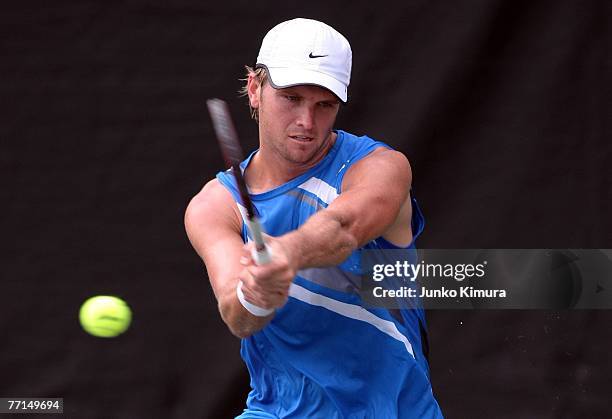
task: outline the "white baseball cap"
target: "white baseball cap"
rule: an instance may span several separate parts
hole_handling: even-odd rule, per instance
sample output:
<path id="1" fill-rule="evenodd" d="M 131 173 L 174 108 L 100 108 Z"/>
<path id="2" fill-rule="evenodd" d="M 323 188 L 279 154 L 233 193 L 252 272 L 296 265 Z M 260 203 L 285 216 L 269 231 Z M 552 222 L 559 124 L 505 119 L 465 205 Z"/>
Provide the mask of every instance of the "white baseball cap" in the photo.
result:
<path id="1" fill-rule="evenodd" d="M 347 103 L 347 90 L 350 80 L 352 61 L 352 52 L 348 40 L 341 34 L 327 24 L 311 19 L 298 18 L 280 23 L 269 31 L 264 37 L 256 63 L 256 67 L 266 67 L 270 84 L 276 88 L 281 88 L 304 84 L 321 86 L 331 91 L 343 102 Z"/>

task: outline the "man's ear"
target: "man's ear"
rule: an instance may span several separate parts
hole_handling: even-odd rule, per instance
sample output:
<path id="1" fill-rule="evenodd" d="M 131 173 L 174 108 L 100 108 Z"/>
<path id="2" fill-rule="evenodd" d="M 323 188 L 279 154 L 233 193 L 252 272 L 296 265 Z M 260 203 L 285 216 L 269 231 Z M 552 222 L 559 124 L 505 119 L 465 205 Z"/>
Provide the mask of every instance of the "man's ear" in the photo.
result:
<path id="1" fill-rule="evenodd" d="M 248 77 L 247 86 L 247 91 L 251 108 L 258 109 L 260 104 L 261 84 L 257 79 L 257 77 L 251 72 Z"/>

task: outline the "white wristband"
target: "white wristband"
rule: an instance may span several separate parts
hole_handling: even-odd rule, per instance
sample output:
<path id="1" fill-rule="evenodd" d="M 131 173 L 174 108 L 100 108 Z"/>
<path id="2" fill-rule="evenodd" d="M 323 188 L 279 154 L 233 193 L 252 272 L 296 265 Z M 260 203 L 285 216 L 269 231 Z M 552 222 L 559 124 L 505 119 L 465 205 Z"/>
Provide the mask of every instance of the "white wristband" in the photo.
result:
<path id="1" fill-rule="evenodd" d="M 260 317 L 266 317 L 274 312 L 274 309 L 266 309 L 258 306 L 247 301 L 246 300 L 242 290 L 243 282 L 239 280 L 236 290 L 238 299 L 245 309 L 255 316 Z"/>

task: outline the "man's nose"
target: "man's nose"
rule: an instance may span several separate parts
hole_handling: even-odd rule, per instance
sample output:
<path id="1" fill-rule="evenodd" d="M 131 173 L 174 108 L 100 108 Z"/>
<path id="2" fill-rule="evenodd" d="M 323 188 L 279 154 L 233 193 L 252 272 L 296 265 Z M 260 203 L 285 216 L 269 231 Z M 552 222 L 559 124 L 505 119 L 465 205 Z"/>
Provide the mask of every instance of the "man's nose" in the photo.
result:
<path id="1" fill-rule="evenodd" d="M 301 106 L 298 111 L 297 119 L 296 124 L 306 130 L 312 129 L 314 124 L 314 109 L 309 106 Z"/>

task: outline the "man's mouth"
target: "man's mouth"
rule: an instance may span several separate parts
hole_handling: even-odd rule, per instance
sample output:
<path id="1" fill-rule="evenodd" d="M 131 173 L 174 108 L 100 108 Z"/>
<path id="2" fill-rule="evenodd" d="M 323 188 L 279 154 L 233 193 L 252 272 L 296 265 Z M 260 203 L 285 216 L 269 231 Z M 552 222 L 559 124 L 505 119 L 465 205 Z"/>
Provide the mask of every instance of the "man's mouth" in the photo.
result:
<path id="1" fill-rule="evenodd" d="M 301 142 L 309 142 L 313 140 L 313 137 L 297 135 L 293 135 L 289 137 L 292 138 L 294 140 Z"/>

